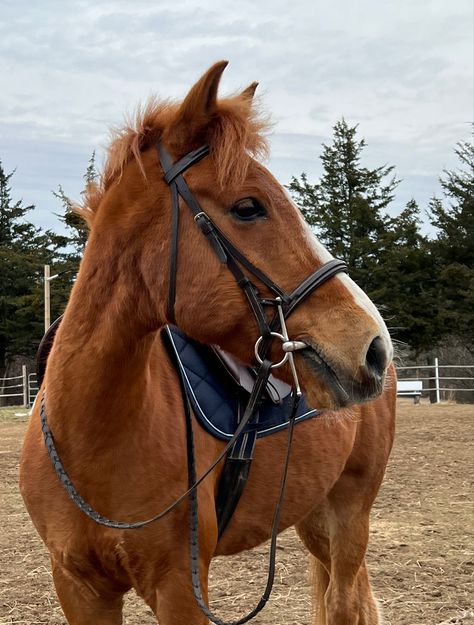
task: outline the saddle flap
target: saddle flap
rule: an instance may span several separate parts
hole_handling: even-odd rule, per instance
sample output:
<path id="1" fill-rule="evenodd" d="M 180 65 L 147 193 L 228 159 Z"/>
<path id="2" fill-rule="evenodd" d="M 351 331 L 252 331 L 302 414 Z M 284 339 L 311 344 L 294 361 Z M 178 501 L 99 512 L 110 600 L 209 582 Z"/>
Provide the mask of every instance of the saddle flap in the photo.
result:
<path id="1" fill-rule="evenodd" d="M 252 392 L 256 376 L 254 370 L 243 363 L 237 358 L 217 346 L 213 346 L 212 348 L 216 356 L 220 361 L 225 369 L 235 382 L 238 385 L 249 394 Z M 269 399 L 276 404 L 281 404 L 284 398 L 290 394 L 291 388 L 289 385 L 270 374 L 267 384 L 266 393 Z"/>
<path id="2" fill-rule="evenodd" d="M 251 375 L 251 370 L 235 357 L 231 355 L 217 346 L 213 346 L 212 349 L 224 368 L 235 382 L 239 386 L 249 393 L 251 393 L 254 384 L 255 376 Z"/>

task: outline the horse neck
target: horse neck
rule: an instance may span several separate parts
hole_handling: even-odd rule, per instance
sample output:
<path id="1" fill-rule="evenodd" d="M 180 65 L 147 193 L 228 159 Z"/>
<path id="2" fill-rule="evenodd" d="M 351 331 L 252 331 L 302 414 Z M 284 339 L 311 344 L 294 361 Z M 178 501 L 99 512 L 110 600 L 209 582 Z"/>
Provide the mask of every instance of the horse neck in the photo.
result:
<path id="1" fill-rule="evenodd" d="M 161 323 L 156 312 L 152 311 L 147 289 L 141 281 L 138 256 L 132 250 L 116 241 L 105 242 L 92 237 L 88 245 L 83 262 L 49 358 L 45 381 L 47 413 L 57 436 L 66 431 L 88 431 L 90 436 L 92 427 L 117 431 L 123 424 L 132 423 L 146 398 L 147 375 L 151 349 Z"/>

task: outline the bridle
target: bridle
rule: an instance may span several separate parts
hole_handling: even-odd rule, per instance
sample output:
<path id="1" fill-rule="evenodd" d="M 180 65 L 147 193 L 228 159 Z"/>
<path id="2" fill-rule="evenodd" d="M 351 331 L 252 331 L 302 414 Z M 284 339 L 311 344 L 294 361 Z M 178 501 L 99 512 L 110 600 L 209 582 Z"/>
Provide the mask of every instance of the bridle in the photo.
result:
<path id="1" fill-rule="evenodd" d="M 188 490 L 161 512 L 146 520 L 134 522 L 117 521 L 107 518 L 89 505 L 76 490 L 63 465 L 56 448 L 53 435 L 47 422 L 46 414 L 45 389 L 41 398 L 40 411 L 41 424 L 46 448 L 57 476 L 70 498 L 82 512 L 98 524 L 121 530 L 139 529 L 162 518 L 189 497 L 190 507 L 190 541 L 192 586 L 197 603 L 208 618 L 218 625 L 240 625 L 250 620 L 264 607 L 271 593 L 275 570 L 276 542 L 285 487 L 294 423 L 301 392 L 292 352 L 308 347 L 304 342 L 291 340 L 286 329 L 286 320 L 302 302 L 318 288 L 338 273 L 348 271 L 346 262 L 334 259 L 324 264 L 302 281 L 291 293 L 287 293 L 263 272 L 250 262 L 242 252 L 227 238 L 201 207 L 189 188 L 183 176 L 184 172 L 211 153 L 207 145 L 189 153 L 174 163 L 162 144 L 157 144 L 157 150 L 164 177 L 171 190 L 172 208 L 167 314 L 170 321 L 175 322 L 176 281 L 178 265 L 178 252 L 180 196 L 192 212 L 195 222 L 208 241 L 220 262 L 226 265 L 245 295 L 256 320 L 260 335 L 256 342 L 254 350 L 257 363 L 255 382 L 243 415 L 233 436 L 205 473 L 197 478 L 195 464 L 192 412 L 182 380 L 180 382 L 186 421 L 188 464 Z M 293 377 L 292 401 L 288 417 L 289 423 L 287 448 L 278 499 L 273 519 L 267 583 L 259 603 L 250 613 L 238 620 L 227 624 L 210 612 L 201 590 L 199 567 L 197 488 L 223 459 L 239 438 L 258 410 L 271 370 L 281 366 L 288 361 Z M 279 339 L 285 356 L 278 362 L 272 362 L 267 358 L 273 339 Z M 244 270 L 265 286 L 274 295 L 270 298 L 261 296 L 257 287 Z M 273 315 L 267 317 L 266 308 L 273 308 Z"/>
<path id="2" fill-rule="evenodd" d="M 295 384 L 299 393 L 299 385 L 291 352 L 308 347 L 303 341 L 290 341 L 287 333 L 285 321 L 300 304 L 318 288 L 335 275 L 341 272 L 348 272 L 348 267 L 343 260 L 333 259 L 324 264 L 302 281 L 291 293 L 287 293 L 262 271 L 249 261 L 246 257 L 222 232 L 202 208 L 190 190 L 183 176 L 184 172 L 210 154 L 209 146 L 205 145 L 187 154 L 175 163 L 163 145 L 159 142 L 157 149 L 165 181 L 170 186 L 172 204 L 171 247 L 168 276 L 168 290 L 167 313 L 171 322 L 175 323 L 175 304 L 178 257 L 179 221 L 180 210 L 179 203 L 180 196 L 192 212 L 194 220 L 206 238 L 220 262 L 226 265 L 245 295 L 258 325 L 260 336 L 255 345 L 255 354 L 257 362 L 261 366 L 274 337 L 281 340 L 284 357 L 278 363 L 272 363 L 271 368 L 279 367 L 289 360 Z M 262 298 L 257 287 L 244 272 L 242 266 L 273 293 L 274 298 Z M 269 321 L 265 312 L 266 307 L 277 308 L 277 314 Z"/>

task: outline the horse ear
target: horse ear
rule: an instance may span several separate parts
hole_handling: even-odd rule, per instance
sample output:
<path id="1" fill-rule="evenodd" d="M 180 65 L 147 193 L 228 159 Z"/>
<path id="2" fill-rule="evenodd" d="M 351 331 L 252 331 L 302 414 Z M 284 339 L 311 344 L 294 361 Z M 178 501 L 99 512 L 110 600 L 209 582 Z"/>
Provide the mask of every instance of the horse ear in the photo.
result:
<path id="1" fill-rule="evenodd" d="M 229 62 L 224 60 L 214 64 L 207 71 L 195 84 L 188 93 L 181 105 L 174 123 L 172 132 L 175 137 L 181 139 L 198 135 L 200 130 L 206 127 L 215 113 L 217 108 L 217 94 L 218 88 L 222 74 Z"/>
<path id="2" fill-rule="evenodd" d="M 252 82 L 248 87 L 241 92 L 241 97 L 249 101 L 250 102 L 252 101 L 257 87 L 258 87 L 259 82 Z"/>

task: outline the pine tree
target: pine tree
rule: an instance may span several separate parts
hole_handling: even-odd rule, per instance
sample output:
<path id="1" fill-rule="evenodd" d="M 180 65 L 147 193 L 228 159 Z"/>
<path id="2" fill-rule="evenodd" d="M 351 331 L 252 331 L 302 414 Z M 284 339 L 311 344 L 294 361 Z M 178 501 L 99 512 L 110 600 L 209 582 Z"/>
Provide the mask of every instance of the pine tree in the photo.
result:
<path id="1" fill-rule="evenodd" d="M 414 200 L 410 201 L 400 215 L 391 218 L 385 211 L 394 198 L 394 192 L 399 182 L 393 173 L 395 167 L 385 165 L 372 169 L 361 166 L 361 159 L 366 142 L 357 138 L 357 126 L 351 127 L 342 119 L 334 127 L 334 137 L 331 145 L 323 145 L 322 160 L 324 171 L 320 180 L 314 185 L 309 184 L 306 174 L 292 180 L 289 188 L 308 223 L 314 227 L 315 233 L 333 255 L 346 261 L 352 278 L 361 286 L 382 310 L 394 338 L 410 346 L 417 351 L 430 346 L 439 334 L 439 322 L 436 311 L 436 276 L 428 239 L 421 234 L 419 208 Z"/>
<path id="2" fill-rule="evenodd" d="M 68 300 L 71 288 L 79 267 L 87 241 L 89 233 L 87 225 L 82 217 L 80 217 L 74 209 L 74 203 L 66 194 L 62 186 L 59 184 L 57 192 L 53 191 L 53 195 L 61 201 L 63 212 L 57 215 L 60 220 L 64 223 L 69 234 L 65 245 L 65 249 L 61 256 L 60 266 L 57 264 L 55 268 L 55 273 L 59 273 L 60 277 L 55 282 L 55 287 L 54 291 L 56 300 L 64 303 L 64 307 Z M 82 195 L 87 191 L 90 186 L 95 184 L 98 175 L 96 170 L 95 161 L 95 150 L 91 156 L 85 173 L 83 177 L 85 185 Z"/>
<path id="3" fill-rule="evenodd" d="M 446 170 L 440 180 L 446 202 L 434 196 L 430 202 L 429 213 L 431 222 L 438 230 L 436 239 L 432 242 L 433 252 L 436 259 L 439 278 L 440 321 L 446 334 L 461 338 L 470 351 L 474 353 L 474 173 L 474 142 L 459 142 L 456 147 L 455 152 L 460 162 L 460 169 L 453 171 Z"/>
<path id="4" fill-rule="evenodd" d="M 48 231 L 44 232 L 26 220 L 25 215 L 35 207 L 31 205 L 25 206 L 21 200 L 14 202 L 11 193 L 10 181 L 15 172 L 6 174 L 0 160 L 0 271 L 2 278 L 0 282 L 0 377 L 5 371 L 12 358 L 17 355 L 32 356 L 36 348 L 35 339 L 39 340 L 43 332 L 43 304 L 42 287 L 43 265 L 53 263 L 66 239 Z"/>
<path id="5" fill-rule="evenodd" d="M 60 200 L 63 208 L 63 213 L 58 215 L 60 219 L 65 225 L 70 234 L 68 238 L 68 244 L 74 248 L 75 252 L 75 259 L 70 255 L 69 260 L 76 263 L 78 267 L 81 258 L 87 241 L 89 232 L 86 224 L 83 219 L 74 210 L 74 203 L 65 193 L 60 184 L 57 192 L 53 192 L 53 195 Z M 85 173 L 83 177 L 85 185 L 82 195 L 86 193 L 90 186 L 95 184 L 98 176 L 95 162 L 96 156 L 95 151 L 93 151 Z"/>
<path id="6" fill-rule="evenodd" d="M 62 186 L 58 185 L 58 191 L 53 191 L 53 195 L 60 200 L 63 207 L 63 213 L 56 216 L 64 223 L 69 234 L 67 238 L 67 245 L 74 249 L 74 258 L 78 266 L 86 244 L 88 235 L 88 231 L 83 219 L 78 214 L 74 212 L 74 205 L 70 198 L 65 193 Z M 70 254 L 70 261 L 72 259 Z"/>
<path id="7" fill-rule="evenodd" d="M 318 237 L 333 255 L 346 261 L 353 277 L 363 289 L 370 293 L 377 287 L 373 277 L 380 253 L 380 243 L 386 228 L 386 218 L 382 212 L 393 199 L 393 193 L 399 181 L 393 176 L 394 166 L 382 166 L 375 169 L 369 169 L 361 165 L 361 154 L 366 145 L 364 139 L 357 140 L 357 126 L 350 127 L 344 119 L 334 125 L 333 144 L 327 145 L 323 144 L 323 153 L 321 157 L 324 168 L 324 173 L 320 181 L 312 186 L 304 172 L 299 179 L 293 177 L 289 189 L 308 223 L 313 226 Z"/>
<path id="8" fill-rule="evenodd" d="M 415 352 L 430 348 L 438 339 L 441 331 L 437 314 L 437 276 L 428 238 L 421 234 L 420 227 L 421 223 L 419 207 L 413 198 L 407 204 L 404 210 L 396 217 L 386 219 L 386 228 L 381 241 L 381 252 L 374 277 L 377 287 L 372 293 L 374 300 L 381 303 L 388 324 L 395 339 L 409 345 Z"/>

